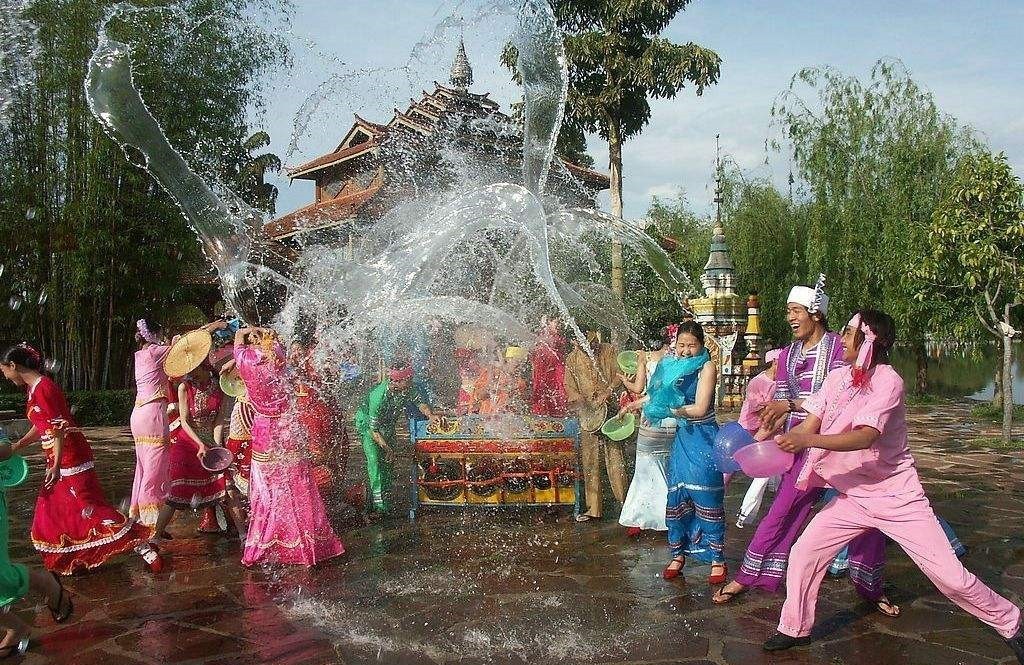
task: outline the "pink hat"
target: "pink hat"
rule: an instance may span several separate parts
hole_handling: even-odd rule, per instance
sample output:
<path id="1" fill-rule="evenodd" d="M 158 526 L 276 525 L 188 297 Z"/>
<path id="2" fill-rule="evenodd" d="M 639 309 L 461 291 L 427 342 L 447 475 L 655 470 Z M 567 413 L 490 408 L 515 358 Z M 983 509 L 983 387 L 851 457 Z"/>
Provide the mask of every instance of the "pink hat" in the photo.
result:
<path id="1" fill-rule="evenodd" d="M 388 378 L 393 381 L 398 381 L 411 379 L 413 375 L 413 369 L 409 366 L 405 366 L 400 368 L 395 368 L 388 371 Z"/>

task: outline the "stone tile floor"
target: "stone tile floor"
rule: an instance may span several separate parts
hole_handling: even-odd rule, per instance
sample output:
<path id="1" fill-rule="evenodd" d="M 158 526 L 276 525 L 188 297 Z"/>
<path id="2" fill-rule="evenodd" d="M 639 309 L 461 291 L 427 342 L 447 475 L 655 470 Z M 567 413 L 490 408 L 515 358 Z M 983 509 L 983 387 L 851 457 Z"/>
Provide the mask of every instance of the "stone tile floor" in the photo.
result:
<path id="1" fill-rule="evenodd" d="M 859 601 L 846 580 L 826 581 L 819 604 L 818 641 L 810 648 L 769 657 L 759 646 L 774 627 L 782 598 L 752 592 L 726 607 L 712 605 L 704 567 L 687 567 L 687 582 L 665 583 L 659 576 L 666 557 L 662 538 L 654 535 L 630 542 L 612 519 L 578 526 L 568 515 L 532 510 L 511 512 L 423 509 L 415 523 L 398 516 L 375 525 L 353 528 L 352 512 L 332 498 L 332 511 L 349 552 L 315 570 L 244 570 L 238 563 L 238 542 L 195 533 L 196 518 L 189 516 L 173 524 L 169 569 L 157 577 L 148 574 L 136 557 L 123 558 L 93 573 L 66 580 L 77 606 L 73 621 L 56 627 L 40 602 L 25 600 L 15 610 L 37 628 L 33 648 L 20 662 L 86 665 L 276 663 L 297 665 L 328 663 L 627 663 L 879 665 L 893 663 L 938 665 L 1011 663 L 1010 653 L 997 635 L 943 599 L 897 547 L 890 546 L 886 577 L 890 596 L 904 607 L 899 619 L 887 619 Z M 971 549 L 964 563 L 989 583 L 1019 603 L 1024 592 L 1024 478 L 1019 471 L 1024 453 L 975 449 L 963 441 L 980 430 L 968 421 L 968 406 L 946 405 L 911 410 L 913 447 L 934 504 Z M 129 486 L 135 461 L 126 429 L 89 430 L 108 495 L 119 501 Z M 33 564 L 38 561 L 27 542 L 28 523 L 41 473 L 37 459 L 30 480 L 10 493 L 12 557 Z M 735 569 L 753 530 L 729 526 L 727 555 Z M 747 482 L 730 486 L 726 509 L 733 514 Z M 406 514 L 407 485 L 400 485 L 398 515 Z M 352 474 L 362 461 L 353 454 Z"/>

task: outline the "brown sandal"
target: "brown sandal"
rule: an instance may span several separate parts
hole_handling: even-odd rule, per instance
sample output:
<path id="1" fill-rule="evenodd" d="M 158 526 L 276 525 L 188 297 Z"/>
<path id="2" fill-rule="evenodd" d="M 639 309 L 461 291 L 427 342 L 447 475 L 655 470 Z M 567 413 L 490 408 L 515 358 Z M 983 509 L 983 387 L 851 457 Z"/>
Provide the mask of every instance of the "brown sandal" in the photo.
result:
<path id="1" fill-rule="evenodd" d="M 748 587 L 741 587 L 740 589 L 733 591 L 727 591 L 724 586 L 716 592 L 712 597 L 712 601 L 717 604 L 726 604 L 730 602 L 736 597 L 744 594 L 748 591 Z"/>
<path id="2" fill-rule="evenodd" d="M 900 616 L 901 612 L 899 606 L 892 602 L 888 598 L 884 597 L 875 602 L 876 609 L 882 614 L 890 618 L 896 618 Z"/>

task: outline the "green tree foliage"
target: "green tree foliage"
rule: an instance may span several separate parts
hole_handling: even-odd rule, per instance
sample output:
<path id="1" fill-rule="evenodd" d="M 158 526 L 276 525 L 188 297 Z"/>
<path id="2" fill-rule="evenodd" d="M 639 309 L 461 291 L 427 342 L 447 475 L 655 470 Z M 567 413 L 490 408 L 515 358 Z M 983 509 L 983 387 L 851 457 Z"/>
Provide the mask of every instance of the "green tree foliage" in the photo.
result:
<path id="1" fill-rule="evenodd" d="M 148 175 L 106 137 L 89 112 L 84 95 L 84 78 L 101 19 L 115 2 L 91 0 L 39 0 L 31 4 L 30 17 L 38 27 L 38 53 L 31 65 L 31 84 L 16 88 L 0 135 L 0 233 L 6 239 L 1 257 L 0 302 L 9 304 L 0 320 L 0 339 L 28 339 L 62 362 L 61 378 L 72 388 L 116 387 L 128 384 L 135 319 L 148 314 L 159 320 L 173 303 L 216 300 L 216 288 L 188 286 L 191 276 L 206 274 L 207 266 L 195 238 L 177 209 Z M 133 46 L 136 83 L 173 144 L 209 179 L 242 186 L 239 192 L 258 208 L 272 210 L 272 195 L 249 175 L 254 160 L 271 169 L 274 161 L 250 153 L 248 118 L 259 110 L 261 74 L 279 62 L 283 52 L 280 40 L 257 27 L 248 16 L 250 0 L 190 0 L 170 8 L 158 8 L 113 19 L 112 36 Z"/>
<path id="2" fill-rule="evenodd" d="M 569 91 L 559 148 L 568 156 L 580 148 L 585 132 L 597 133 L 609 143 L 610 190 L 612 214 L 622 218 L 622 146 L 626 140 L 639 134 L 651 117 L 650 98 L 672 98 L 687 85 L 693 85 L 698 95 L 719 79 L 721 58 L 713 51 L 693 43 L 675 44 L 659 35 L 691 0 L 551 0 L 558 26 L 565 32 L 565 48 L 569 72 Z M 613 242 L 611 285 L 619 297 L 623 297 L 622 246 Z M 505 52 L 505 63 L 514 69 L 516 53 L 510 49 Z"/>
<path id="3" fill-rule="evenodd" d="M 783 315 L 786 297 L 791 286 L 803 281 L 806 273 L 806 245 L 803 241 L 807 213 L 806 206 L 794 203 L 782 195 L 766 180 L 746 180 L 737 168 L 725 172 L 723 183 L 723 219 L 729 251 L 736 269 L 736 280 L 740 296 L 752 291 L 757 293 L 761 302 L 763 335 L 773 345 L 785 344 L 792 336 Z M 669 250 L 672 260 L 690 276 L 696 293 L 701 294 L 700 277 L 709 255 L 713 219 L 694 214 L 684 195 L 671 200 L 654 199 L 648 213 L 651 225 L 647 230 Z M 651 321 L 650 325 L 660 325 L 680 319 L 680 309 L 646 265 L 631 253 L 626 252 L 626 304 L 632 320 Z"/>
<path id="4" fill-rule="evenodd" d="M 966 156 L 959 161 L 952 184 L 934 212 L 928 231 L 925 260 L 916 272 L 927 281 L 919 294 L 921 300 L 932 300 L 937 292 L 944 298 L 974 311 L 980 324 L 1002 343 L 1003 354 L 1001 372 L 1004 440 L 1009 441 L 1013 407 L 1011 371 L 1014 328 L 1013 310 L 1024 303 L 1024 190 L 1018 177 L 1013 174 L 1004 154 L 981 153 Z"/>
<path id="5" fill-rule="evenodd" d="M 916 270 L 933 215 L 944 192 L 948 188 L 957 159 L 978 149 L 978 142 L 951 117 L 939 111 L 930 93 L 916 84 L 898 62 L 878 61 L 867 83 L 825 67 L 799 71 L 771 111 L 782 134 L 782 141 L 792 155 L 804 196 L 807 224 L 803 237 L 806 244 L 806 283 L 821 271 L 828 275 L 835 319 L 867 304 L 881 308 L 895 316 L 903 339 L 917 346 L 920 364 L 925 363 L 924 336 L 944 326 L 954 313 L 944 300 L 914 298 L 921 286 Z M 918 391 L 924 391 L 926 365 L 919 367 Z M 805 86 L 812 95 L 800 94 Z"/>
<path id="6" fill-rule="evenodd" d="M 756 292 L 761 303 L 761 321 L 763 334 L 767 343 L 774 347 L 789 343 L 791 331 L 785 318 L 786 300 L 791 286 L 805 282 L 807 273 L 807 246 L 805 242 L 808 208 L 806 204 L 796 203 L 779 193 L 775 187 L 765 180 L 747 180 L 735 169 L 727 173 L 723 183 L 723 215 L 727 241 L 736 271 L 736 280 L 741 293 Z"/>
<path id="7" fill-rule="evenodd" d="M 276 154 L 266 152 L 257 154 L 252 154 L 270 145 L 271 141 L 270 135 L 263 131 L 258 131 L 246 139 L 232 155 L 233 160 L 228 166 L 227 178 L 233 188 L 244 200 L 255 208 L 271 215 L 275 213 L 278 190 L 275 186 L 265 181 L 266 174 L 279 172 L 282 167 L 282 161 Z"/>
<path id="8" fill-rule="evenodd" d="M 670 259 L 687 274 L 698 290 L 700 270 L 707 258 L 711 228 L 707 219 L 701 219 L 690 210 L 684 195 L 681 191 L 676 198 L 665 200 L 655 197 L 648 212 L 649 223 L 646 230 L 669 254 Z M 628 317 L 638 334 L 649 336 L 667 324 L 680 321 L 682 317 L 682 309 L 679 303 L 680 294 L 670 293 L 648 264 L 628 249 L 624 255 L 625 282 L 628 286 L 624 295 L 624 303 Z"/>

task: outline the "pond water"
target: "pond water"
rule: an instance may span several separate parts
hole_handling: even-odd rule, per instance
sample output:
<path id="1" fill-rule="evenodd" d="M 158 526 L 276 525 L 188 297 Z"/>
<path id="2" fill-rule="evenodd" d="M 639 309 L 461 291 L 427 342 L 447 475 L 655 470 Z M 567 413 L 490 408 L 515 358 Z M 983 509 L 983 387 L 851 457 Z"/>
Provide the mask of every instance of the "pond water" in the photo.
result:
<path id="1" fill-rule="evenodd" d="M 994 389 L 994 377 L 997 365 L 1001 360 L 1001 348 L 993 344 L 981 344 L 969 346 L 944 346 L 931 351 L 929 367 L 929 393 L 947 397 L 966 397 L 982 400 L 992 400 Z M 1013 396 L 1015 404 L 1024 404 L 1024 345 L 1016 342 L 1013 349 Z M 916 365 L 911 349 L 899 348 L 894 355 L 893 364 L 903 377 L 909 388 L 915 380 Z"/>

